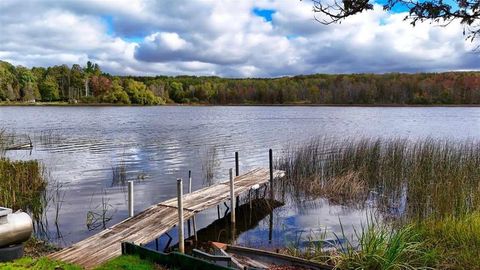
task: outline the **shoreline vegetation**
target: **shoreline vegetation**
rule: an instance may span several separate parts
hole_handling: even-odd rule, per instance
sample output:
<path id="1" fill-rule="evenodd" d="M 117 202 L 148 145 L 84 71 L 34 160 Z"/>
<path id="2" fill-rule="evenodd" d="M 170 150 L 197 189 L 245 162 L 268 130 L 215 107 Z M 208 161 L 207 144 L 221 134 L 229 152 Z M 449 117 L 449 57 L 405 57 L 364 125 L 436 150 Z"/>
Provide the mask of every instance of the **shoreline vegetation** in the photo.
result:
<path id="1" fill-rule="evenodd" d="M 343 232 L 335 236 L 336 240 L 347 239 L 347 241 L 338 241 L 341 245 L 333 250 L 324 248 L 329 246 L 325 234 L 313 235 L 310 245 L 305 248 L 294 244 L 286 249 L 286 253 L 334 265 L 340 269 L 480 269 L 480 142 L 472 140 L 459 141 L 434 139 L 422 139 L 414 141 L 403 139 L 377 139 L 367 138 L 338 140 L 323 138 L 316 138 L 299 145 L 285 149 L 283 157 L 279 158 L 276 167 L 286 171 L 286 176 L 280 188 L 289 192 L 300 202 L 306 198 L 326 198 L 330 204 L 356 208 L 362 208 L 372 204 L 375 208 L 369 221 L 360 228 L 355 228 L 355 235 L 347 235 Z"/>
<path id="2" fill-rule="evenodd" d="M 243 104 L 217 104 L 195 103 L 169 103 L 152 105 L 130 104 L 104 103 L 79 103 L 57 102 L 37 102 L 33 103 L 29 102 L 24 102 L 0 101 L 0 107 L 154 107 L 158 106 L 175 107 L 251 107 L 326 107 L 352 107 L 369 108 L 367 107 L 376 108 L 421 108 L 444 107 L 458 108 L 461 107 L 469 107 L 473 108 L 480 107 L 480 104 L 320 104 L 298 103 L 268 104 L 251 104 L 247 103 Z"/>
<path id="3" fill-rule="evenodd" d="M 103 72 L 97 64 L 89 62 L 83 67 L 77 64 L 72 66 L 62 65 L 45 68 L 41 67 L 28 68 L 21 66 L 16 67 L 7 62 L 0 60 L 0 105 L 50 105 L 59 106 L 76 105 L 99 106 L 122 105 L 205 105 L 300 106 L 453 106 L 480 106 L 480 72 L 418 73 L 414 74 L 400 73 L 374 74 L 319 74 L 272 78 L 224 78 L 213 76 L 150 76 L 116 76 Z"/>

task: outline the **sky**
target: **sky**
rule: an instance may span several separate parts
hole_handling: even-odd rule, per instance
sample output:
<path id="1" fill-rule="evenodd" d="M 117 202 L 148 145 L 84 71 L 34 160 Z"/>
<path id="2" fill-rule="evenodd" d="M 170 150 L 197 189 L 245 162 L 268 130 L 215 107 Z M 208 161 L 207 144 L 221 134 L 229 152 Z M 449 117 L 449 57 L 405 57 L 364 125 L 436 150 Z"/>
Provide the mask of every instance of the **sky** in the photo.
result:
<path id="1" fill-rule="evenodd" d="M 465 40 L 462 27 L 457 21 L 445 27 L 429 22 L 419 23 L 414 27 L 402 19 L 407 15 L 400 10 L 384 12 L 380 4 L 376 4 L 374 10 L 350 17 L 340 24 L 323 25 L 315 21 L 311 0 L 285 0 L 164 0 L 160 1 L 146 0 L 52 0 L 34 1 L 0 0 L 0 60 L 29 67 L 66 64 L 70 66 L 76 63 L 83 65 L 88 61 L 98 63 L 104 71 L 117 75 L 199 75 L 230 77 L 275 77 L 319 73 L 352 73 L 433 72 L 467 70 L 480 70 L 480 52 L 473 52 L 478 43 Z"/>

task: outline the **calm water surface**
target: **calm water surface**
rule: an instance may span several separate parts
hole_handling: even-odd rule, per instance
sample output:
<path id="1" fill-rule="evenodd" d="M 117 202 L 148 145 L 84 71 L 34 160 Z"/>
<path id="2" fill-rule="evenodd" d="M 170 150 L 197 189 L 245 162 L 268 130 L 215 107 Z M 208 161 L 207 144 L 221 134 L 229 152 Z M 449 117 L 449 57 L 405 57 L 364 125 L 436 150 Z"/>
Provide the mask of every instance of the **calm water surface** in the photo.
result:
<path id="1" fill-rule="evenodd" d="M 240 170 L 245 171 L 260 166 L 268 166 L 268 148 L 274 149 L 275 155 L 280 155 L 285 146 L 301 142 L 316 136 L 336 138 L 369 136 L 386 138 L 403 137 L 414 139 L 428 137 L 453 139 L 458 140 L 470 138 L 480 139 L 480 108 L 461 107 L 449 108 L 441 107 L 413 108 L 345 107 L 0 107 L 0 126 L 18 134 L 28 135 L 33 139 L 34 147 L 33 151 L 9 151 L 6 156 L 16 159 L 40 159 L 48 170 L 50 181 L 61 183 L 64 194 L 58 228 L 52 225 L 55 207 L 48 208 L 49 225 L 48 231 L 52 240 L 61 245 L 69 245 L 101 230 L 89 230 L 86 225 L 87 211 L 98 209 L 103 199 L 107 201 L 113 218 L 106 226 L 112 225 L 127 217 L 125 187 L 113 181 L 112 168 L 125 166 L 128 180 L 135 180 L 135 208 L 137 212 L 153 204 L 175 196 L 177 177 L 187 178 L 188 170 L 193 170 L 193 190 L 205 186 L 205 160 L 214 153 L 216 157 L 214 180 L 227 180 L 228 169 L 234 166 L 234 151 L 240 151 Z M 273 241 L 268 243 L 269 217 L 263 218 L 251 229 L 241 233 L 237 241 L 242 244 L 254 246 L 280 246 L 312 231 L 327 230 L 336 232 L 340 230 L 339 219 L 345 227 L 357 226 L 367 218 L 366 210 L 356 210 L 338 206 L 333 206 L 322 200 L 317 200 L 300 206 L 292 203 L 276 209 L 273 214 Z M 211 209 L 200 214 L 197 219 L 199 228 L 207 226 L 217 218 L 217 209 Z M 161 245 L 167 240 L 162 238 Z"/>

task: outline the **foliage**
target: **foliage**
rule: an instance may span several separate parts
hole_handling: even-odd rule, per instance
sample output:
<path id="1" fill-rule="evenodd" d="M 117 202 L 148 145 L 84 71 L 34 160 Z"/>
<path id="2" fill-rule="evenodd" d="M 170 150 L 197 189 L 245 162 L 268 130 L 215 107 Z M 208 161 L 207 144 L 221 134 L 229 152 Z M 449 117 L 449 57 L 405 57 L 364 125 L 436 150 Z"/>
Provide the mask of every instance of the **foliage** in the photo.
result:
<path id="1" fill-rule="evenodd" d="M 125 91 L 128 95 L 132 103 L 136 104 L 147 105 L 156 105 L 162 103 L 161 98 L 155 96 L 152 91 L 148 90 L 145 84 L 141 82 L 136 81 L 132 79 L 126 79 L 124 82 L 124 87 Z"/>
<path id="2" fill-rule="evenodd" d="M 0 101 L 27 101 L 33 98 L 45 101 L 65 101 L 89 103 L 109 103 L 150 105 L 163 104 L 167 102 L 184 103 L 223 104 L 389 104 L 480 104 L 480 72 L 466 72 L 403 74 L 395 73 L 387 74 L 315 75 L 262 79 L 230 79 L 215 77 L 178 76 L 174 77 L 159 76 L 153 77 L 128 77 L 113 76 L 103 73 L 98 65 L 91 63 L 83 68 L 77 63 L 70 68 L 64 65 L 42 68 L 35 67 L 30 70 L 24 67 L 15 67 L 6 62 L 0 61 Z"/>
<path id="3" fill-rule="evenodd" d="M 34 100 L 40 98 L 40 94 L 39 91 L 34 74 L 28 69 L 24 67 L 20 66 L 15 69 L 16 70 L 18 74 L 17 76 L 19 80 L 20 94 L 20 98 L 24 101 Z"/>
<path id="4" fill-rule="evenodd" d="M 40 85 L 40 93 L 42 97 L 42 100 L 47 101 L 55 101 L 59 99 L 59 88 L 58 84 L 56 80 L 53 76 L 49 75 L 47 75 Z"/>
<path id="5" fill-rule="evenodd" d="M 14 100 L 19 98 L 18 80 L 16 76 L 16 71 L 14 66 L 9 63 L 4 61 L 0 61 L 0 100 Z"/>
<path id="6" fill-rule="evenodd" d="M 414 27 L 417 22 L 428 21 L 441 22 L 444 24 L 448 24 L 457 19 L 464 26 L 464 34 L 468 33 L 467 38 L 473 39 L 480 34 L 480 27 L 478 23 L 480 19 L 480 0 L 460 0 L 450 1 L 432 0 L 428 1 L 412 0 L 389 0 L 384 2 L 384 10 L 407 9 L 409 14 L 404 19 L 409 20 Z M 336 1 L 312 0 L 313 4 L 313 12 L 326 15 L 326 19 L 316 19 L 325 24 L 337 23 L 346 18 L 364 11 L 372 10 L 374 6 L 372 1 L 364 0 L 350 0 Z"/>

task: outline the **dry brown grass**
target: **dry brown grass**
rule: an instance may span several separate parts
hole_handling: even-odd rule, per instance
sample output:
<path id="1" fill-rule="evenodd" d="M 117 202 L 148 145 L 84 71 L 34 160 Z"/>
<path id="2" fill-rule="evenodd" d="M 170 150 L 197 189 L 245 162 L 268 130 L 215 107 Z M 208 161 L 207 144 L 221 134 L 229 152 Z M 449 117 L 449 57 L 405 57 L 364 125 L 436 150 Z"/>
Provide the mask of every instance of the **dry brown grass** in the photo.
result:
<path id="1" fill-rule="evenodd" d="M 322 185 L 318 191 L 312 191 L 318 194 L 323 194 L 322 196 L 326 198 L 331 202 L 336 204 L 349 205 L 353 205 L 365 200 L 368 195 L 368 186 L 366 182 L 361 178 L 358 172 L 350 171 L 344 174 L 334 177 L 325 182 L 323 186 Z"/>
<path id="2" fill-rule="evenodd" d="M 456 216 L 480 209 L 480 142 L 472 141 L 459 141 L 424 139 L 416 141 L 410 141 L 403 139 L 358 139 L 335 141 L 328 141 L 322 138 L 313 140 L 305 144 L 287 149 L 284 155 L 277 162 L 276 167 L 286 171 L 286 177 L 281 187 L 301 200 L 306 196 L 327 198 L 334 202 L 342 204 L 355 202 L 360 205 L 365 203 L 369 200 L 375 202 L 378 209 L 387 215 L 411 217 L 421 219 L 432 216 L 442 217 L 450 215 Z"/>

